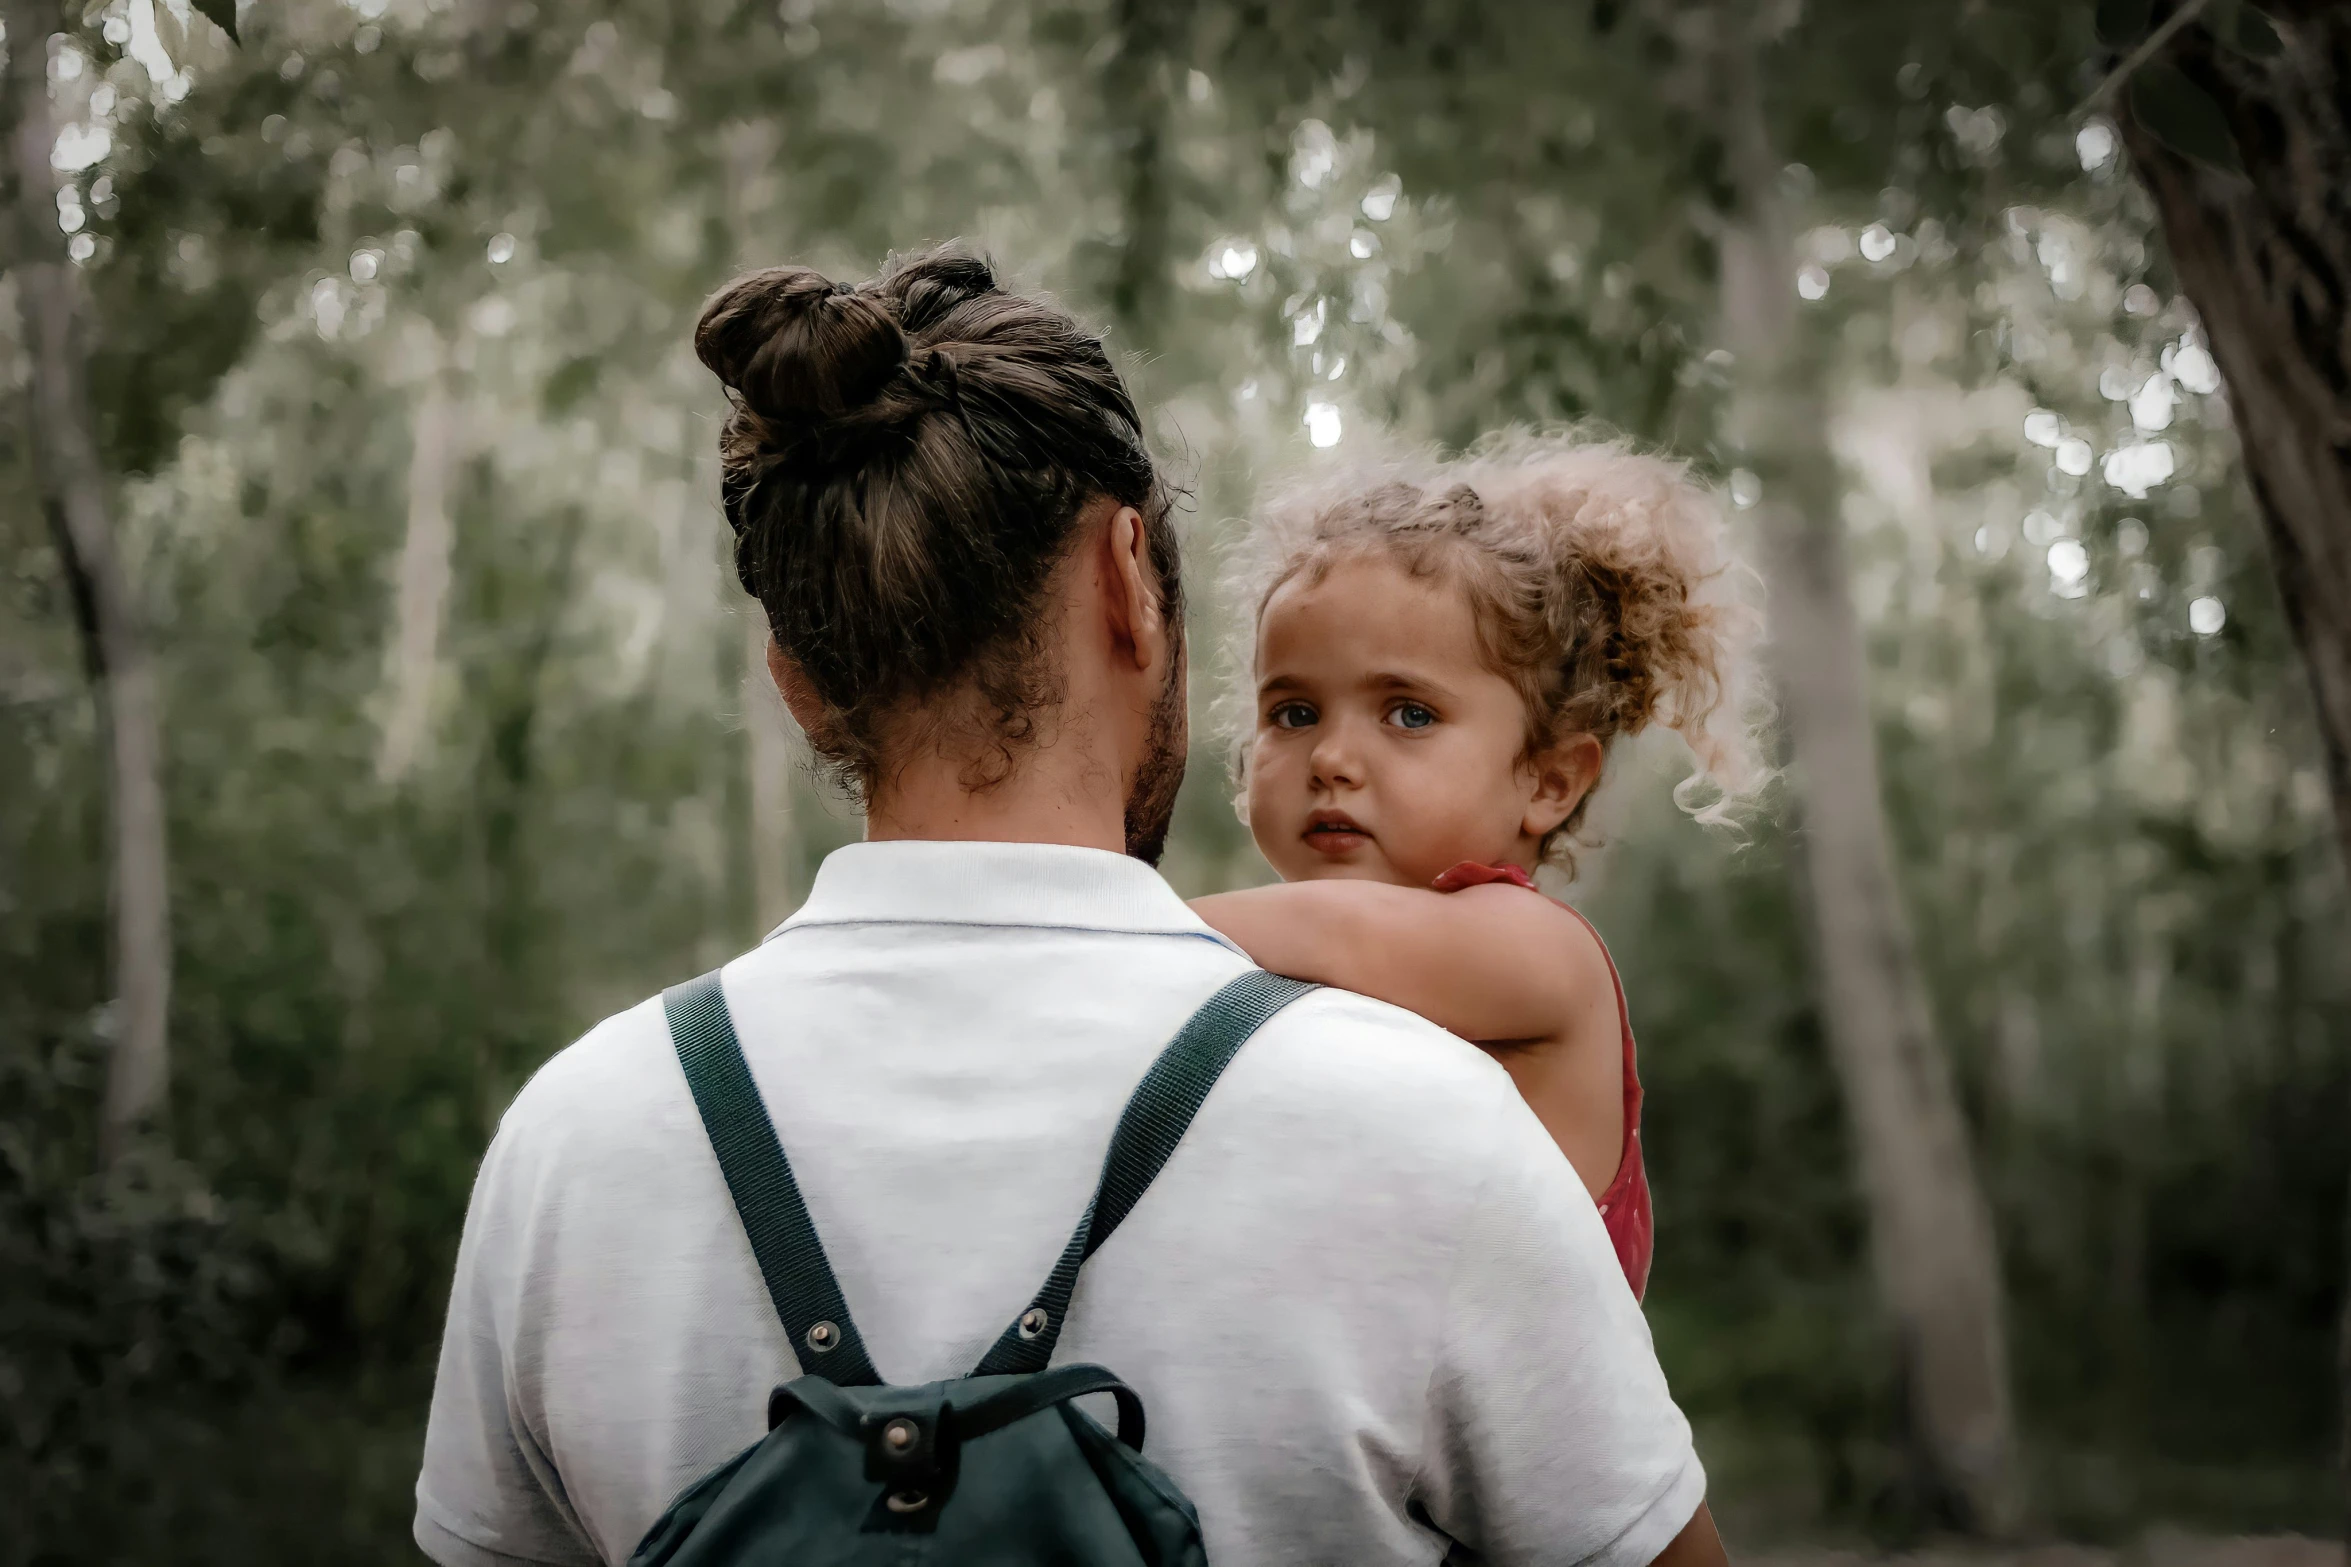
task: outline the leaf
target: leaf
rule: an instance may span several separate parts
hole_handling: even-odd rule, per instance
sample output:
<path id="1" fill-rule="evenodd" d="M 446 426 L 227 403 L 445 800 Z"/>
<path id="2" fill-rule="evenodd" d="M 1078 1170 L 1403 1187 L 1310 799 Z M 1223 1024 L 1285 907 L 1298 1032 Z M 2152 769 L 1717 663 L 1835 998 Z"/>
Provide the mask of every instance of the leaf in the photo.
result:
<path id="1" fill-rule="evenodd" d="M 236 0 L 193 0 L 195 10 L 218 26 L 234 42 L 240 42 L 236 17 Z"/>
<path id="2" fill-rule="evenodd" d="M 2151 60 L 2140 67 L 2129 83 L 2130 105 L 2141 124 L 2157 139 L 2180 154 L 2227 171 L 2243 173 L 2243 164 L 2237 143 L 2220 105 L 2208 94 L 2173 66 Z"/>
<path id="3" fill-rule="evenodd" d="M 2096 31 L 2100 41 L 2112 47 L 2121 48 L 2138 41 L 2148 30 L 2152 0 L 2098 0 L 2095 23 Z"/>
<path id="4" fill-rule="evenodd" d="M 2283 52 L 2284 42 L 2267 16 L 2253 5 L 2241 4 L 2234 7 L 2232 25 L 2225 30 L 2216 24 L 2214 31 L 2220 42 L 2240 53 L 2256 59 L 2271 59 Z"/>

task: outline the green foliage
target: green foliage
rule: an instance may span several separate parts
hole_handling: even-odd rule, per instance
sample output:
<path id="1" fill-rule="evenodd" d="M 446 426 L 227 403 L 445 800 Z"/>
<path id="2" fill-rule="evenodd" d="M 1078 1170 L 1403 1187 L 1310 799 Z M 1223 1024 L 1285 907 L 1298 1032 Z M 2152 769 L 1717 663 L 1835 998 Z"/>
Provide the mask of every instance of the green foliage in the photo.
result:
<path id="1" fill-rule="evenodd" d="M 2179 67 L 2160 57 L 2139 59 L 2139 51 L 2159 40 L 2151 21 L 2149 0 L 2101 0 L 2097 10 L 2098 39 L 2126 56 L 2116 73 L 2129 72 L 2123 88 L 2133 115 L 2148 132 L 2172 150 L 2228 173 L 2243 174 L 2242 153 L 2234 130 L 2217 100 Z M 2267 15 L 2245 0 L 2201 0 L 2192 17 L 2183 19 L 2225 48 L 2260 61 L 2282 54 L 2286 44 Z M 2160 27 L 2180 26 L 2184 4 L 2157 22 Z"/>
<path id="2" fill-rule="evenodd" d="M 2273 58 L 2283 53 L 2285 45 L 2274 24 L 2265 13 L 2241 0 L 2227 0 L 2213 6 L 2213 15 L 2209 25 L 2216 38 L 2229 47 L 2256 59 Z"/>
<path id="3" fill-rule="evenodd" d="M 2173 150 L 2226 170 L 2242 173 L 2242 162 L 2235 138 L 2219 105 L 2179 69 L 2159 61 L 2150 61 L 2135 72 L 2127 87 L 2132 110 L 2146 128 Z"/>
<path id="4" fill-rule="evenodd" d="M 103 772 L 66 582 L 27 483 L 0 485 L 0 1270 L 0 1494 L 42 1499 L 0 1561 L 405 1559 L 405 1499 L 457 1229 L 479 1150 L 527 1073 L 595 1019 L 744 947 L 785 911 L 759 907 L 749 845 L 765 829 L 798 879 L 857 825 L 796 776 L 787 828 L 756 815 L 749 663 L 712 496 L 713 391 L 685 348 L 695 305 L 731 268 L 791 257 L 859 276 L 889 248 L 962 232 L 1106 321 L 1196 488 L 1195 575 L 1261 482 L 1304 458 L 1304 420 L 1356 451 L 1374 426 L 1458 444 L 1502 423 L 1599 420 L 1685 452 L 1739 493 L 1712 340 L 1726 152 L 1691 87 L 1700 37 L 1634 5 L 1196 4 L 1153 17 L 1087 0 L 449 7 L 251 6 L 241 47 L 164 30 L 191 79 L 178 98 L 91 17 L 60 110 L 113 139 L 73 184 L 98 320 L 96 393 L 133 559 L 165 659 L 178 954 L 172 1146 L 105 1182 L 90 1176 L 107 1016 Z M 2137 192 L 2073 110 L 2148 17 L 2016 1 L 1961 8 L 1816 3 L 1769 60 L 1770 108 L 1820 289 L 1801 319 L 1831 387 L 1889 810 L 1907 899 L 2001 1224 L 2040 1519 L 2091 1535 L 2160 1515 L 2251 1528 L 2323 1525 L 2326 1338 L 2340 1293 L 2351 1028 L 2343 897 L 2299 672 L 2267 582 L 2227 420 Z M 1736 839 L 1695 829 L 1667 802 L 1671 756 L 1627 753 L 1580 898 L 1615 942 L 1642 1037 L 1661 1228 L 1651 1321 L 1732 1514 L 1761 1532 L 1911 1527 L 1919 1516 L 1776 804 Z M 405 771 L 386 764 L 420 409 L 437 391 L 458 431 L 442 475 L 451 540 L 420 751 Z M 1266 875 L 1230 812 L 1206 723 L 1167 869 L 1186 892 Z M 0 464 L 25 472 L 15 405 L 0 410 Z M 2259 14 L 2238 6 L 2209 25 L 2252 50 Z M 1232 626 L 1197 590 L 1202 646 Z"/>

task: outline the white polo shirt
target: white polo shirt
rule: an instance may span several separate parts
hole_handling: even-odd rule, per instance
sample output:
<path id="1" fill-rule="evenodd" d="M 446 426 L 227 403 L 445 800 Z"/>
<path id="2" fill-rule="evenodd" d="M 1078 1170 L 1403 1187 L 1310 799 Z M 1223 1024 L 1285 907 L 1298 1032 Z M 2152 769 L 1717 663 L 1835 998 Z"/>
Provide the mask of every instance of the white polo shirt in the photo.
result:
<path id="1" fill-rule="evenodd" d="M 1431 1564 L 1453 1546 L 1484 1562 L 1641 1567 L 1695 1514 L 1705 1480 L 1607 1236 L 1584 1187 L 1490 1058 L 1412 1015 L 1350 994 L 1322 991 L 1289 1006 L 1239 1052 L 1154 1186 L 1082 1274 L 1055 1361 L 1104 1363 L 1139 1391 L 1148 1412 L 1147 1452 L 1196 1503 L 1212 1563 Z M 887 841 L 848 846 L 826 859 L 805 908 L 723 973 L 742 1046 L 867 1347 L 884 1379 L 910 1384 L 967 1373 L 1046 1276 L 1089 1197 L 1115 1118 L 1152 1059 L 1195 1007 L 1248 964 L 1139 861 L 1065 846 Z M 515 1100 L 483 1162 L 463 1235 L 418 1488 L 417 1543 L 446 1567 L 624 1561 L 677 1492 L 764 1434 L 768 1391 L 798 1374 L 653 999 L 606 1021 L 548 1063 Z"/>

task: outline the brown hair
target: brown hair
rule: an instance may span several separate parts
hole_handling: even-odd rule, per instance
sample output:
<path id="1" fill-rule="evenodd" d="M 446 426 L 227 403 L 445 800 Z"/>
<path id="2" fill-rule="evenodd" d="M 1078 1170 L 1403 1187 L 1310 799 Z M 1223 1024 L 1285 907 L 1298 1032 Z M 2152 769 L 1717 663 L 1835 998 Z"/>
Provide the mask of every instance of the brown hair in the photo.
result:
<path id="1" fill-rule="evenodd" d="M 1679 732 L 1699 766 L 1676 796 L 1703 821 L 1724 822 L 1765 777 L 1756 736 L 1759 709 L 1751 655 L 1761 627 L 1748 590 L 1752 577 L 1731 555 L 1719 507 L 1679 463 L 1636 453 L 1620 442 L 1515 434 L 1497 438 L 1462 460 L 1411 458 L 1336 469 L 1283 490 L 1260 511 L 1236 559 L 1233 581 L 1252 641 L 1270 595 L 1295 575 L 1318 577 L 1342 559 L 1377 551 L 1416 576 L 1447 576 L 1464 586 L 1489 666 L 1516 683 L 1526 704 L 1526 755 L 1581 732 L 1609 747 L 1655 723 Z M 1253 656 L 1237 660 L 1247 690 L 1230 703 L 1237 776 L 1254 720 Z M 1572 846 L 1591 795 L 1542 843 L 1542 857 L 1572 867 Z M 1689 790 L 1707 784 L 1715 798 L 1692 808 Z"/>
<path id="2" fill-rule="evenodd" d="M 722 496 L 743 587 L 761 602 L 775 640 L 804 675 L 825 712 L 808 732 L 815 753 L 859 798 L 869 799 L 915 703 L 957 691 L 977 697 L 964 719 L 988 749 L 978 782 L 1000 781 L 1062 688 L 1041 644 L 1040 601 L 1088 506 L 1106 500 L 1140 511 L 1170 624 L 1181 627 L 1180 565 L 1168 518 L 1170 495 L 1145 449 L 1138 412 L 1097 337 L 1049 302 L 1003 291 L 986 261 L 945 247 L 893 259 L 878 278 L 852 287 L 800 266 L 768 269 L 731 282 L 703 310 L 695 350 L 726 387 L 732 409 L 721 434 Z"/>

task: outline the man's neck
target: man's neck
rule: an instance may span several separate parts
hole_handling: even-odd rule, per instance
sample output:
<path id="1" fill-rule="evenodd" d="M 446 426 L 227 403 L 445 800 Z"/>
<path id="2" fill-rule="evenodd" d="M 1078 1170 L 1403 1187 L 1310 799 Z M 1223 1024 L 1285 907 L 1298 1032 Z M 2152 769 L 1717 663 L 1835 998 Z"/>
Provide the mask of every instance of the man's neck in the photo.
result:
<path id="1" fill-rule="evenodd" d="M 928 755 L 903 767 L 876 793 L 867 810 L 866 835 L 869 840 L 920 839 L 1064 844 L 1123 852 L 1126 846 L 1123 794 L 1119 779 L 1065 738 L 1016 754 L 1012 773 L 994 786 L 975 791 L 966 784 L 972 774 L 971 759 Z"/>

